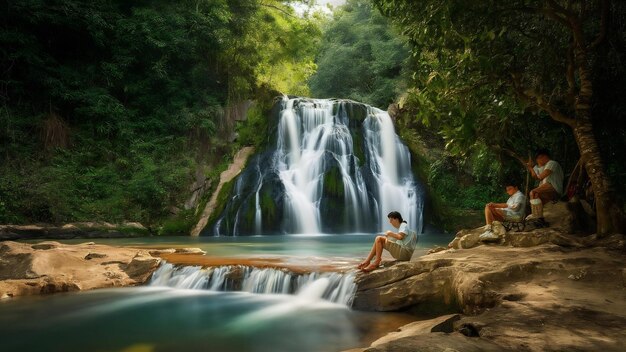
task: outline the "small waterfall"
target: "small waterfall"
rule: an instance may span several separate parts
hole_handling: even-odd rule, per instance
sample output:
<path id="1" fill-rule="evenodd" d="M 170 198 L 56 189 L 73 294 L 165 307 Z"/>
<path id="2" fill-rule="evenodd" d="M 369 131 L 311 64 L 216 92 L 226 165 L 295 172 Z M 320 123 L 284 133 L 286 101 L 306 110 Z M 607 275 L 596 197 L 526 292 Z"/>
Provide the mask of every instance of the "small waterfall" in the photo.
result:
<path id="1" fill-rule="evenodd" d="M 393 210 L 399 211 L 408 222 L 411 228 L 421 233 L 423 200 L 421 188 L 413 176 L 409 151 L 395 132 L 393 123 L 387 112 L 364 104 L 346 100 L 291 98 L 283 97 L 277 117 L 276 143 L 274 148 L 257 155 L 237 179 L 230 200 L 214 224 L 212 234 L 217 235 L 264 234 L 273 233 L 334 233 L 382 231 L 389 228 L 386 215 Z"/>
<path id="2" fill-rule="evenodd" d="M 199 266 L 175 266 L 169 263 L 163 263 L 154 273 L 148 286 L 165 286 L 186 289 L 201 289 L 217 291 L 240 291 L 263 294 L 295 294 L 311 299 L 321 299 L 350 306 L 356 288 L 354 283 L 355 273 L 351 272 L 345 273 L 317 273 L 299 274 L 272 268 L 258 268 L 240 265 L 215 267 L 203 269 Z"/>

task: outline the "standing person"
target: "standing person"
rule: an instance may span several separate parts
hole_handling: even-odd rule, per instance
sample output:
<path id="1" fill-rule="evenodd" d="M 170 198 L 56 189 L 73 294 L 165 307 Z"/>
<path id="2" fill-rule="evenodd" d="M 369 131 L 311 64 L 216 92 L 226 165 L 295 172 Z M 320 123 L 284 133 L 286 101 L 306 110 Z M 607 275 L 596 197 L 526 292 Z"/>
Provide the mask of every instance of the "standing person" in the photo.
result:
<path id="1" fill-rule="evenodd" d="M 493 221 L 521 221 L 525 215 L 525 208 L 526 198 L 514 182 L 508 182 L 505 189 L 509 197 L 506 203 L 488 203 L 485 207 L 485 218 L 487 229 L 484 233 L 479 236 L 480 240 L 498 239 L 498 236 L 493 233 L 491 225 L 492 226 Z"/>
<path id="2" fill-rule="evenodd" d="M 399 232 L 387 231 L 384 236 L 377 236 L 368 257 L 364 261 L 358 265 L 358 269 L 368 272 L 374 270 L 379 266 L 382 259 L 382 250 L 385 249 L 396 259 L 402 261 L 409 261 L 412 255 L 417 241 L 417 234 L 409 229 L 407 222 L 404 221 L 400 213 L 396 211 L 393 211 L 388 214 L 388 218 L 391 225 Z M 374 262 L 370 264 L 371 259 L 374 259 Z"/>
<path id="3" fill-rule="evenodd" d="M 536 166 L 531 161 L 526 165 L 532 177 L 540 181 L 539 186 L 530 191 L 531 205 L 532 214 L 527 217 L 527 220 L 537 220 L 541 226 L 548 226 L 543 216 L 543 204 L 552 201 L 556 201 L 563 195 L 563 181 L 564 177 L 562 169 L 558 162 L 551 160 L 549 150 L 541 148 L 535 154 Z"/>

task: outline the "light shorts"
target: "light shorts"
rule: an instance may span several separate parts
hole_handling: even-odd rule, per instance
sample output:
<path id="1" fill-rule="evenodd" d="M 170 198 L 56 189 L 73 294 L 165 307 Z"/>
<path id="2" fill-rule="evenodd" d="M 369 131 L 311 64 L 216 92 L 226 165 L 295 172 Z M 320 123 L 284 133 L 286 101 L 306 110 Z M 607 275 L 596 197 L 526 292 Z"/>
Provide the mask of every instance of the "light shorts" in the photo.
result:
<path id="1" fill-rule="evenodd" d="M 384 248 L 385 249 L 397 260 L 404 261 L 408 261 L 412 258 L 413 251 L 409 250 L 394 242 L 392 242 L 387 239 L 387 241 L 385 241 Z"/>
<path id="2" fill-rule="evenodd" d="M 511 211 L 507 211 L 506 209 L 502 209 L 502 212 L 504 221 L 513 222 L 520 222 L 523 220 L 523 216 L 518 215 L 514 213 Z"/>

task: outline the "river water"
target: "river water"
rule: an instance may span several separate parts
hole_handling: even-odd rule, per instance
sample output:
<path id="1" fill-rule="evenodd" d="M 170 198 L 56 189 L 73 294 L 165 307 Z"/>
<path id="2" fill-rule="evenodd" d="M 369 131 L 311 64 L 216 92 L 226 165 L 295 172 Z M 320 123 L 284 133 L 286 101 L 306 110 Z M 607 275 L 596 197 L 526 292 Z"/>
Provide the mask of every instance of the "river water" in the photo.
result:
<path id="1" fill-rule="evenodd" d="M 337 351 L 368 345 L 373 340 L 417 318 L 403 313 L 372 313 L 352 311 L 339 296 L 345 295 L 347 281 L 328 273 L 293 277 L 291 286 L 273 283 L 269 290 L 261 278 L 276 278 L 277 273 L 247 268 L 248 283 L 234 291 L 216 284 L 219 271 L 206 271 L 206 284 L 201 284 L 201 267 L 189 267 L 182 271 L 164 267 L 148 285 L 141 287 L 106 289 L 83 292 L 0 300 L 0 338 L 2 351 L 272 351 Z M 97 243 L 125 246 L 150 247 L 199 247 L 206 251 L 208 257 L 253 258 L 278 258 L 284 261 L 318 262 L 350 262 L 367 254 L 375 235 L 369 234 L 335 235 L 296 235 L 245 237 L 158 237 L 127 239 L 96 239 Z M 434 245 L 448 243 L 450 235 L 421 235 L 414 259 Z M 334 294 L 330 294 L 333 283 L 339 285 Z M 79 243 L 87 240 L 66 240 L 60 242 Z M 187 280 L 178 280 L 174 274 Z"/>

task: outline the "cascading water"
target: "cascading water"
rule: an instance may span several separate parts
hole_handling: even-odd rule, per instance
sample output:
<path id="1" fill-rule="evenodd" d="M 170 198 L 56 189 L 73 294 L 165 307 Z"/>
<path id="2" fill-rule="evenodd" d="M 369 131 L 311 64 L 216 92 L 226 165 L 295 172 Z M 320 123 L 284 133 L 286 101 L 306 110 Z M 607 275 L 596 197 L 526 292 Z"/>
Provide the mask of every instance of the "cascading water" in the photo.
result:
<path id="1" fill-rule="evenodd" d="M 184 289 L 203 289 L 217 291 L 241 291 L 255 293 L 295 294 L 312 300 L 321 299 L 350 306 L 356 287 L 354 281 L 355 273 L 318 273 L 296 274 L 291 272 L 270 268 L 258 268 L 246 266 L 224 266 L 205 269 L 199 266 L 186 266 L 178 267 L 166 262 L 160 266 L 154 273 L 148 286 L 165 286 Z"/>
<path id="2" fill-rule="evenodd" d="M 420 187 L 413 176 L 409 151 L 396 134 L 390 117 L 385 111 L 363 104 L 346 100 L 291 98 L 283 97 L 278 117 L 275 148 L 257 155 L 236 181 L 229 201 L 213 226 L 212 235 L 232 235 L 286 233 L 336 233 L 381 231 L 387 227 L 386 215 L 393 210 L 399 211 L 414 230 L 421 232 L 423 199 Z"/>

